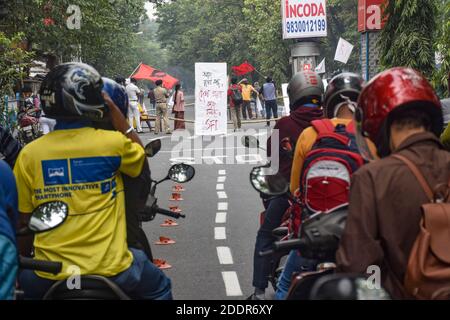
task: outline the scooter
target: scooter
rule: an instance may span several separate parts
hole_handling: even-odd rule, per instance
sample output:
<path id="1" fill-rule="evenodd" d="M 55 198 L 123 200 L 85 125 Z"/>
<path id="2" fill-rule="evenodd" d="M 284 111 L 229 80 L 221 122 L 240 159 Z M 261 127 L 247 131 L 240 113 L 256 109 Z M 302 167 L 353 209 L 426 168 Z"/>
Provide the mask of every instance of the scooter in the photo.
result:
<path id="1" fill-rule="evenodd" d="M 43 300 L 78 300 L 82 299 L 93 300 L 131 300 L 131 298 L 125 293 L 112 281 L 102 276 L 94 275 L 85 275 L 80 278 L 81 290 L 71 290 L 67 288 L 66 280 L 62 280 L 55 283 L 44 296 Z M 166 177 L 158 181 L 153 180 L 154 184 L 151 189 L 150 195 L 144 211 L 141 215 L 143 221 L 152 221 L 158 213 L 176 219 L 185 218 L 185 215 L 167 210 L 159 207 L 155 195 L 157 185 L 165 181 L 170 180 L 179 183 L 185 183 L 191 181 L 195 174 L 195 168 L 186 164 L 175 164 L 170 168 Z M 63 202 L 50 202 L 39 206 L 33 213 L 28 228 L 19 232 L 18 235 L 26 235 L 32 232 L 36 233 L 47 232 L 61 225 L 67 219 L 69 207 Z M 61 272 L 62 268 L 62 263 L 58 262 L 44 261 L 21 257 L 20 260 L 20 268 L 52 273 L 57 274 Z M 147 156 L 154 156 L 160 149 L 154 141 L 145 147 Z"/>
<path id="2" fill-rule="evenodd" d="M 335 255 L 338 248 L 340 239 L 344 229 L 347 215 L 347 211 L 345 208 L 328 214 L 320 213 L 314 215 L 302 222 L 300 233 L 297 239 L 284 240 L 275 242 L 272 249 L 261 253 L 261 256 L 286 254 L 292 250 L 299 250 L 305 258 L 314 259 L 319 261 L 316 271 L 302 273 L 295 275 L 288 293 L 287 300 L 332 299 L 361 299 L 365 298 L 376 299 L 388 299 L 389 295 L 383 290 L 367 292 L 367 281 L 359 275 L 341 275 L 335 274 Z M 289 186 L 282 175 L 269 175 L 265 173 L 266 167 L 255 167 L 250 174 L 250 179 L 254 188 L 264 194 L 271 196 L 287 195 L 291 201 L 298 201 L 289 194 Z M 346 290 L 338 286 L 343 283 L 347 284 Z"/>

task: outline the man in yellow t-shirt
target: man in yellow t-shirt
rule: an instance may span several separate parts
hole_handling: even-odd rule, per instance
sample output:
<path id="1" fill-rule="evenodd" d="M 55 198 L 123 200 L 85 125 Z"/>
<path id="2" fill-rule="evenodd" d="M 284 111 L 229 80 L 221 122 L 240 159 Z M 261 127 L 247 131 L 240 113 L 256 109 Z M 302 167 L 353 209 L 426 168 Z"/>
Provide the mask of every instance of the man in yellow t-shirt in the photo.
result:
<path id="1" fill-rule="evenodd" d="M 34 244 L 35 258 L 40 260 L 59 261 L 63 264 L 62 272 L 57 275 L 41 272 L 23 271 L 19 280 L 27 298 L 40 299 L 56 280 L 64 280 L 76 272 L 82 275 L 98 275 L 107 277 L 118 285 L 133 298 L 150 299 L 171 299 L 170 280 L 148 260 L 142 250 L 128 249 L 127 242 L 123 182 L 121 173 L 134 177 L 139 176 L 146 158 L 142 145 L 134 130 L 130 128 L 120 110 L 107 95 L 102 94 L 103 81 L 96 70 L 89 66 L 77 63 L 59 65 L 49 73 L 41 86 L 42 105 L 46 115 L 57 119 L 56 130 L 26 146 L 19 155 L 14 170 L 16 176 L 22 224 L 27 223 L 33 210 L 43 203 L 58 200 L 69 204 L 69 214 L 65 222 L 55 230 L 35 235 Z M 91 128 L 93 121 L 104 120 L 108 113 L 116 132 Z M 30 249 L 22 246 L 21 253 L 29 256 Z"/>
<path id="2" fill-rule="evenodd" d="M 247 120 L 247 117 L 250 121 L 253 117 L 253 113 L 251 107 L 251 96 L 252 92 L 259 94 L 253 86 L 249 84 L 248 79 L 244 78 L 241 82 L 242 92 L 243 103 L 242 108 L 242 112 L 244 120 Z M 247 116 L 248 113 L 248 118 Z"/>

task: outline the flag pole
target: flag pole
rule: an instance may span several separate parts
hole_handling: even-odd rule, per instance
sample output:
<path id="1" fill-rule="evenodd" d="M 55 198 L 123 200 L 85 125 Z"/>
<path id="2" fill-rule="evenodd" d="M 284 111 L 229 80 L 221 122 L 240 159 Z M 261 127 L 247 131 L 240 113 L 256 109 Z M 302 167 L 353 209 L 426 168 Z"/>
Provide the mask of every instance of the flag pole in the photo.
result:
<path id="1" fill-rule="evenodd" d="M 128 78 L 131 78 L 143 63 L 142 61 L 134 70 Z"/>
<path id="2" fill-rule="evenodd" d="M 261 73 L 255 68 L 254 70 L 260 75 L 264 78 L 266 78 L 266 76 Z"/>

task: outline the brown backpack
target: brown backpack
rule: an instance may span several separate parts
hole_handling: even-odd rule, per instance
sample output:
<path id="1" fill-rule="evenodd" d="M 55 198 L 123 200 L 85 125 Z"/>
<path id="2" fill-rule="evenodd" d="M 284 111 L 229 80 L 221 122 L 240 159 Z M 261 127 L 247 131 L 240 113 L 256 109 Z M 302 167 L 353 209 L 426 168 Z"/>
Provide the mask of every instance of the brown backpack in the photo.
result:
<path id="1" fill-rule="evenodd" d="M 422 205 L 422 217 L 419 233 L 410 254 L 404 282 L 405 289 L 411 296 L 417 299 L 450 299 L 450 183 L 438 185 L 435 189 L 431 189 L 429 185 L 421 172 L 414 163 L 405 157 L 400 155 L 395 155 L 394 157 L 404 162 L 416 177 L 427 196 L 430 202 Z"/>

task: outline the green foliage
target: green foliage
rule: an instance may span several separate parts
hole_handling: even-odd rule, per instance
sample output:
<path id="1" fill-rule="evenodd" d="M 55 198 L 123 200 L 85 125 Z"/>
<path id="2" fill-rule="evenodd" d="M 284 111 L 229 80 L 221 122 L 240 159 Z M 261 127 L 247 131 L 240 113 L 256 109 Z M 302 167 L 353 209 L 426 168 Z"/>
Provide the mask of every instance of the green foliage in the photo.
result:
<path id="1" fill-rule="evenodd" d="M 281 15 L 281 7 L 279 1 L 267 0 L 245 0 L 243 9 L 246 25 L 244 29 L 248 33 L 250 48 L 255 64 L 264 75 L 271 75 L 277 83 L 282 83 L 288 81 L 291 75 L 291 66 L 289 65 L 290 51 L 290 46 L 294 41 L 284 41 L 282 38 L 282 32 L 280 23 Z M 247 59 L 244 52 L 242 60 Z"/>
<path id="2" fill-rule="evenodd" d="M 436 51 L 440 53 L 442 57 L 443 61 L 441 67 L 434 72 L 433 79 L 433 83 L 442 96 L 449 96 L 448 79 L 450 71 L 450 2 L 446 1 L 443 1 L 439 11 L 441 14 L 438 25 L 438 32 L 436 46 Z"/>
<path id="3" fill-rule="evenodd" d="M 382 30 L 379 43 L 381 51 L 381 64 L 382 68 L 388 68 L 396 66 L 406 66 L 411 67 L 420 71 L 429 77 L 432 75 L 435 63 L 434 39 L 436 27 L 436 22 L 437 8 L 435 0 L 398 0 L 394 1 L 389 1 L 385 9 L 385 14 L 389 17 L 384 29 Z"/>
<path id="4" fill-rule="evenodd" d="M 289 63 L 290 53 L 290 47 L 295 41 L 282 39 L 281 20 L 281 8 L 280 1 L 266 0 L 178 0 L 165 3 L 158 7 L 158 22 L 160 26 L 158 33 L 158 38 L 170 56 L 170 63 L 180 65 L 193 71 L 194 62 L 205 61 L 226 61 L 230 67 L 239 64 L 246 60 L 253 64 L 262 75 L 272 75 L 278 83 L 289 81 L 292 67 Z M 328 0 L 328 11 L 329 37 L 321 41 L 322 55 L 327 58 L 327 68 L 330 72 L 335 69 L 344 67 L 349 70 L 356 71 L 360 69 L 358 56 L 359 36 L 357 29 L 357 0 Z M 343 37 L 356 46 L 348 65 L 345 66 L 333 60 L 339 37 Z M 254 73 L 254 80 L 261 75 Z"/>
<path id="5" fill-rule="evenodd" d="M 358 19 L 357 12 L 358 0 L 327 0 L 328 37 L 322 39 L 321 51 L 326 60 L 327 73 L 331 73 L 337 69 L 346 70 L 354 72 L 359 72 L 361 68 L 359 60 L 360 54 L 360 36 L 357 25 Z M 346 65 L 334 60 L 336 50 L 340 37 L 341 37 L 350 42 L 354 47 L 351 57 Z"/>
<path id="6" fill-rule="evenodd" d="M 80 58 L 84 62 L 91 64 L 104 74 L 110 76 L 120 73 L 130 73 L 140 60 L 136 56 L 139 48 L 144 47 L 136 34 L 140 23 L 144 18 L 145 12 L 144 8 L 145 0 L 60 0 L 56 1 L 44 0 L 17 0 L 8 2 L 10 14 L 2 21 L 6 34 L 12 34 L 18 32 L 23 32 L 28 40 L 28 49 L 32 50 L 40 56 L 52 56 L 63 62 Z M 68 29 L 67 21 L 73 13 L 67 10 L 70 4 L 80 6 L 82 17 L 80 29 Z M 45 18 L 52 23 L 44 24 Z"/>
<path id="7" fill-rule="evenodd" d="M 0 32 L 0 102 L 5 95 L 11 95 L 18 80 L 23 79 L 26 75 L 25 69 L 27 68 L 32 57 L 32 54 L 22 49 L 20 45 L 23 39 L 23 34 L 17 34 L 11 37 L 6 36 L 3 32 Z"/>

